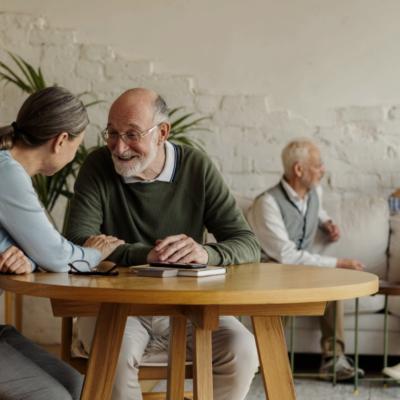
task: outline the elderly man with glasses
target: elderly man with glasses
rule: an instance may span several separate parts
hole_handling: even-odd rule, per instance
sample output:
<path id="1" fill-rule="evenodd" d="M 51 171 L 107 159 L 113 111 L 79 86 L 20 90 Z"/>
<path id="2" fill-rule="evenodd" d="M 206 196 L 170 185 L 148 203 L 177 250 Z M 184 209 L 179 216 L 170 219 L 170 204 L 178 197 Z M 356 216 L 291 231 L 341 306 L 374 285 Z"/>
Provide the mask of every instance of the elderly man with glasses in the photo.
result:
<path id="1" fill-rule="evenodd" d="M 120 265 L 135 265 L 161 261 L 226 265 L 259 261 L 260 251 L 258 242 L 248 226 L 217 169 L 204 153 L 190 147 L 173 144 L 167 140 L 170 128 L 166 103 L 157 93 L 146 89 L 136 88 L 123 93 L 111 106 L 107 126 L 103 133 L 106 146 L 90 154 L 81 170 L 75 186 L 75 195 L 71 205 L 67 235 L 74 242 L 83 243 L 86 238 L 97 233 L 111 234 L 126 241 L 108 258 Z M 253 335 L 234 317 L 222 317 L 217 331 L 212 334 L 214 399 L 244 400 L 258 366 L 257 352 Z M 144 318 L 128 317 L 113 390 L 113 400 L 138 400 L 142 398 L 138 378 L 138 366 L 149 354 L 166 350 L 168 343 L 168 317 L 150 317 Z M 79 321 L 79 334 L 85 349 L 89 351 L 95 322 L 91 317 Z M 217 243 L 203 243 L 205 229 L 214 234 Z"/>

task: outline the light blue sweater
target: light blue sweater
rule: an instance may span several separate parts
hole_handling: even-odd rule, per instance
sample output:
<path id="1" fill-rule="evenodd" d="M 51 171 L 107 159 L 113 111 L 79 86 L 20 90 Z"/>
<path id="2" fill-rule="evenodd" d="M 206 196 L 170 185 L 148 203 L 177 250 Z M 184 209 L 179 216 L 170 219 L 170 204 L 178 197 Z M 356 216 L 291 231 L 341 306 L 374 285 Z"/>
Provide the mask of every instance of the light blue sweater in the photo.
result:
<path id="1" fill-rule="evenodd" d="M 59 272 L 69 271 L 68 263 L 77 260 L 86 260 L 93 267 L 101 261 L 101 255 L 98 250 L 75 245 L 61 236 L 50 222 L 33 188 L 31 179 L 21 164 L 14 160 L 9 151 L 0 151 L 0 253 L 12 245 L 18 246 L 30 259 L 34 267 L 39 266 L 48 271 Z"/>

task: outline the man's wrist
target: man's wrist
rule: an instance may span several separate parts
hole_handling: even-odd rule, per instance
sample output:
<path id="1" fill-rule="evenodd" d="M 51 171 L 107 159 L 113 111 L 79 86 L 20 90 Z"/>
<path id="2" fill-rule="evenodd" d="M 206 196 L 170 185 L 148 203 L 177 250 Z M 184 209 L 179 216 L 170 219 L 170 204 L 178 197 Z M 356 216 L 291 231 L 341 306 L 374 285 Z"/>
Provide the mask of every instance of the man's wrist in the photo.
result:
<path id="1" fill-rule="evenodd" d="M 207 265 L 221 265 L 222 261 L 222 258 L 220 254 L 217 249 L 216 250 L 212 244 L 205 244 L 207 245 L 203 245 L 203 247 L 206 251 L 208 255 Z"/>

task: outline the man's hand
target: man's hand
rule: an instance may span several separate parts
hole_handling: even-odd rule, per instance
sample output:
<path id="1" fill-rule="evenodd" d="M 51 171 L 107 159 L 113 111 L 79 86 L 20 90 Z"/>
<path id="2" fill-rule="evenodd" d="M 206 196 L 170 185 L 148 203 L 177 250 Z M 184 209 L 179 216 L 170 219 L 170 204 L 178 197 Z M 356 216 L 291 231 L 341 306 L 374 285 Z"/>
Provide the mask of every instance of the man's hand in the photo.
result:
<path id="1" fill-rule="evenodd" d="M 119 246 L 125 243 L 124 241 L 117 238 L 113 236 L 107 236 L 103 234 L 101 235 L 91 236 L 87 239 L 83 245 L 85 247 L 89 247 L 94 248 L 101 252 L 102 256 L 102 260 L 106 258 Z"/>
<path id="2" fill-rule="evenodd" d="M 321 225 L 322 230 L 328 235 L 329 240 L 333 242 L 339 240 L 340 236 L 340 231 L 337 225 L 333 223 L 333 221 L 332 220 L 328 220 Z"/>
<path id="3" fill-rule="evenodd" d="M 177 235 L 169 236 L 161 240 L 156 240 L 156 245 L 149 253 L 147 257 L 147 262 L 161 261 L 191 263 L 198 263 L 207 264 L 208 260 L 208 254 L 204 247 L 196 242 L 190 237 L 183 234 Z"/>
<path id="4" fill-rule="evenodd" d="M 7 250 L 0 254 L 0 272 L 5 272 L 19 274 L 24 274 L 32 272 L 32 265 L 30 261 L 20 249 L 15 246 L 10 246 Z"/>
<path id="5" fill-rule="evenodd" d="M 336 266 L 337 268 L 350 269 L 361 271 L 366 267 L 360 262 L 360 261 L 352 259 L 338 259 L 337 262 Z"/>

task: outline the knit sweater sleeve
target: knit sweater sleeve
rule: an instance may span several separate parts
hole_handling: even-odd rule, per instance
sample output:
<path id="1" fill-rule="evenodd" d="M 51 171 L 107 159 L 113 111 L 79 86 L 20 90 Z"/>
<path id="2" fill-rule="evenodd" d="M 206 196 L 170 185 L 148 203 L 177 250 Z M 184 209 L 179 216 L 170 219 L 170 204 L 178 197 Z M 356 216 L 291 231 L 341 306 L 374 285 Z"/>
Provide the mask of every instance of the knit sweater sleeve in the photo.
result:
<path id="1" fill-rule="evenodd" d="M 205 247 L 209 255 L 209 259 L 208 263 L 212 265 L 228 265 L 255 262 L 260 261 L 260 246 L 258 241 L 245 220 L 241 211 L 236 204 L 235 200 L 224 181 L 221 175 L 212 162 L 208 160 L 205 170 L 205 225 L 208 231 L 215 236 L 217 243 L 207 243 Z"/>
<path id="2" fill-rule="evenodd" d="M 112 235 L 114 232 L 104 232 L 103 226 L 104 220 L 104 207 L 116 207 L 119 205 L 110 204 L 109 190 L 113 185 L 112 181 L 116 177 L 110 174 L 113 168 L 107 155 L 107 150 L 103 148 L 90 154 L 81 168 L 74 187 L 74 195 L 71 201 L 69 213 L 66 226 L 66 236 L 75 243 L 82 244 L 90 235 L 98 235 L 103 233 Z M 146 263 L 147 254 L 151 250 L 152 246 L 143 243 L 138 242 L 134 243 L 127 243 L 118 247 L 107 259 L 113 261 L 121 265 L 128 265 L 137 264 Z"/>

